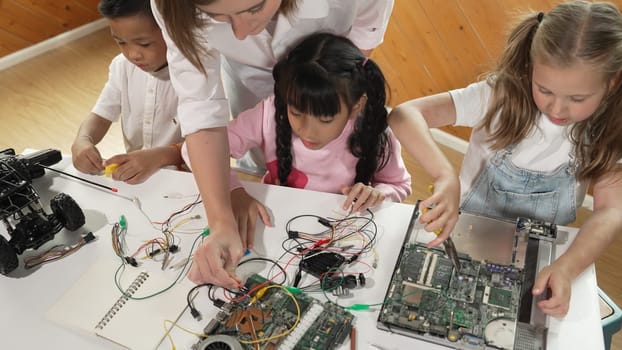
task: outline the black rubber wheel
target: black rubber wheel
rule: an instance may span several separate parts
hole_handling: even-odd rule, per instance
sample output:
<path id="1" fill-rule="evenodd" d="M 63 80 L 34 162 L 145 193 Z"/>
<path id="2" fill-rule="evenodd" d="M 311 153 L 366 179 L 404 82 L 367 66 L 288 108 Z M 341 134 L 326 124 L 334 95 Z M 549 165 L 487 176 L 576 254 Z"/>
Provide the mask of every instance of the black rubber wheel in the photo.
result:
<path id="1" fill-rule="evenodd" d="M 0 274 L 6 275 L 18 267 L 18 261 L 17 254 L 14 249 L 2 235 L 0 235 Z"/>
<path id="2" fill-rule="evenodd" d="M 50 206 L 54 215 L 64 227 L 71 231 L 74 231 L 81 227 L 85 224 L 85 217 L 82 210 L 72 197 L 64 193 L 58 193 L 50 202 Z"/>

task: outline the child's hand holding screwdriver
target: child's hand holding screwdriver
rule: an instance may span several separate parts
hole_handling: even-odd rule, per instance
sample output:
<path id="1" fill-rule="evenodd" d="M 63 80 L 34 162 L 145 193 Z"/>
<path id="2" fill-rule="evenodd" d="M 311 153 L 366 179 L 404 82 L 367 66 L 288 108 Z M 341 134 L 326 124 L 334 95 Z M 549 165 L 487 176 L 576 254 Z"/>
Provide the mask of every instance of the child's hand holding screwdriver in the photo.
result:
<path id="1" fill-rule="evenodd" d="M 459 208 L 460 185 L 457 176 L 445 178 L 439 178 L 434 185 L 429 185 L 428 189 L 432 196 L 420 202 L 419 210 L 423 213 L 419 219 L 421 223 L 425 223 L 424 229 L 429 232 L 435 232 L 438 236 L 427 244 L 430 248 L 438 245 L 448 238 L 458 220 Z"/>

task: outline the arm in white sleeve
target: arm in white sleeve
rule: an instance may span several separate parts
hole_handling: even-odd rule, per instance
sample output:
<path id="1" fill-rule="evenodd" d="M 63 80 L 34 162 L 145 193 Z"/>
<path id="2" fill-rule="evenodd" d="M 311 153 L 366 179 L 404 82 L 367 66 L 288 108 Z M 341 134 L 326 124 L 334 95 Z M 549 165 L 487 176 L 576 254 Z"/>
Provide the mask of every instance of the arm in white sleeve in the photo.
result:
<path id="1" fill-rule="evenodd" d="M 121 54 L 113 59 L 109 67 L 109 77 L 96 102 L 92 110 L 93 113 L 112 122 L 118 121 L 120 117 L 122 109 L 122 88 L 119 83 L 127 79 L 123 65 L 124 65 L 125 57 Z"/>
<path id="2" fill-rule="evenodd" d="M 388 24 L 394 4 L 394 0 L 357 0 L 357 14 L 351 30 L 348 37 L 360 50 L 369 50 L 373 49 L 382 43 Z"/>
<path id="3" fill-rule="evenodd" d="M 228 102 L 225 96 L 220 74 L 220 53 L 214 49 L 207 49 L 201 61 L 206 71 L 206 75 L 193 65 L 182 53 L 172 40 L 166 28 L 162 17 L 157 8 L 154 0 L 151 3 L 154 17 L 161 29 L 167 48 L 167 58 L 171 81 L 179 100 L 178 115 L 183 136 L 197 132 L 197 130 L 226 126 L 230 115 Z M 203 29 L 199 29 L 206 37 L 207 31 Z"/>

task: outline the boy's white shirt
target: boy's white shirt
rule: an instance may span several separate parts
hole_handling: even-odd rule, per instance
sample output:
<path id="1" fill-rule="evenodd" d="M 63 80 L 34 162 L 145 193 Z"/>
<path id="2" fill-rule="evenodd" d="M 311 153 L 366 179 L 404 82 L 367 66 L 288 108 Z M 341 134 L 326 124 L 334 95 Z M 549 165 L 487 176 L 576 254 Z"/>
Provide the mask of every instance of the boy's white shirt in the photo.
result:
<path id="1" fill-rule="evenodd" d="M 538 118 L 537 126 L 528 137 L 521 141 L 513 150 L 511 160 L 518 167 L 534 171 L 549 172 L 561 165 L 569 162 L 572 145 L 568 134 L 569 126 L 560 126 L 552 123 L 545 116 Z M 456 126 L 478 127 L 484 117 L 490 101 L 492 90 L 484 80 L 460 89 L 453 90 L 449 92 L 453 100 L 456 110 Z M 487 161 L 495 152 L 489 148 L 490 143 L 486 141 L 488 134 L 482 129 L 474 129 L 470 139 L 468 148 L 463 161 L 460 175 L 462 199 L 472 187 L 476 179 L 485 166 Z M 577 181 L 576 196 L 578 205 L 583 202 L 589 181 Z"/>
<path id="2" fill-rule="evenodd" d="M 282 14 L 277 15 L 273 34 L 266 30 L 240 41 L 234 37 L 230 24 L 215 22 L 205 15 L 203 18 L 210 24 L 206 27 L 197 30 L 196 36 L 207 41 L 210 51 L 203 57 L 202 62 L 207 72 L 207 80 L 180 52 L 171 39 L 167 30 L 161 30 L 168 48 L 167 57 L 171 73 L 171 78 L 179 97 L 179 115 L 184 136 L 202 129 L 226 126 L 230 118 L 230 110 L 221 78 L 221 68 L 232 71 L 227 74 L 236 78 L 226 90 L 237 92 L 243 88 L 249 96 L 241 100 L 232 100 L 232 103 L 245 105 L 241 110 L 255 106 L 259 101 L 273 94 L 272 66 L 303 38 L 317 31 L 326 32 L 347 36 L 361 49 L 372 49 L 381 43 L 386 29 L 393 5 L 394 0 L 300 0 L 295 15 L 288 17 Z M 161 28 L 165 28 L 163 19 L 157 8 L 154 0 L 151 3 L 155 18 Z M 220 66 L 226 55 L 227 65 Z"/>
<path id="3" fill-rule="evenodd" d="M 119 54 L 112 61 L 109 68 L 109 78 L 91 112 L 111 121 L 115 122 L 121 119 L 125 147 L 127 152 L 156 147 L 182 142 L 180 123 L 177 118 L 177 97 L 171 83 L 167 67 L 153 73 L 147 73 L 127 60 L 123 55 Z"/>

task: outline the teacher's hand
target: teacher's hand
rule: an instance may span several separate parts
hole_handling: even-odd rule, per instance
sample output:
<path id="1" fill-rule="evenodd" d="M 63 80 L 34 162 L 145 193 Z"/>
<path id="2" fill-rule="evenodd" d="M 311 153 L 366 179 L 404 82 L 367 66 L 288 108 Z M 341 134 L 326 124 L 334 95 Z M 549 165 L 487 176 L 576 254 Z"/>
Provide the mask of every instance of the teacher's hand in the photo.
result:
<path id="1" fill-rule="evenodd" d="M 240 280 L 236 275 L 235 270 L 244 252 L 240 235 L 234 230 L 215 230 L 213 227 L 210 235 L 202 242 L 195 252 L 193 262 L 189 274 L 189 279 L 198 284 L 209 283 L 231 289 L 237 289 L 240 285 Z"/>
<path id="2" fill-rule="evenodd" d="M 233 212 L 237 222 L 243 247 L 252 250 L 254 242 L 257 217 L 259 216 L 264 224 L 269 227 L 273 226 L 270 216 L 267 209 L 263 204 L 247 193 L 242 186 L 231 191 L 231 200 Z"/>

